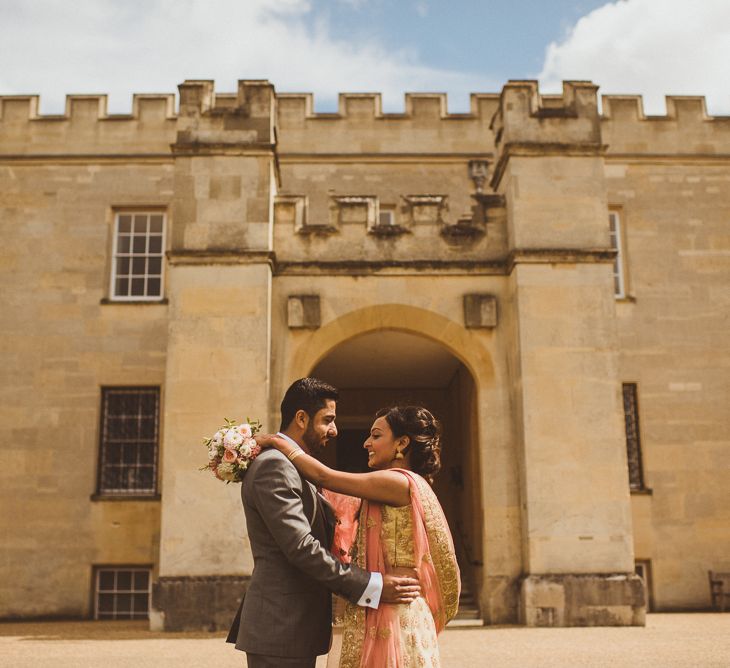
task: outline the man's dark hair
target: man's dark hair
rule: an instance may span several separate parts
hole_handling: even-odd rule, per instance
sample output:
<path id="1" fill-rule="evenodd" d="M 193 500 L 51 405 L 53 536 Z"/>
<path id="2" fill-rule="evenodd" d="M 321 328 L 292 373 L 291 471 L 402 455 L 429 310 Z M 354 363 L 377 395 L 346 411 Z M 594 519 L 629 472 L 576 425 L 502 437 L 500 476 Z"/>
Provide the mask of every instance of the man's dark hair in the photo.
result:
<path id="1" fill-rule="evenodd" d="M 304 410 L 311 419 L 316 413 L 325 406 L 327 400 L 337 400 L 339 396 L 338 389 L 318 379 L 311 377 L 306 377 L 295 381 L 287 390 L 281 404 L 281 431 L 285 430 L 290 425 L 298 410 Z"/>

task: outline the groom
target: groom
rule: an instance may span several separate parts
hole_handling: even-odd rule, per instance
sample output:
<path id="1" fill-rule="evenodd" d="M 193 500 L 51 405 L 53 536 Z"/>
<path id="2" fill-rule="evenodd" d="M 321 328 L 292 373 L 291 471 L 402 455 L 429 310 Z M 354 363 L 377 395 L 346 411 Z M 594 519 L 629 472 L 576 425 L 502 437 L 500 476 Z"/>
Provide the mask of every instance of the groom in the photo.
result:
<path id="1" fill-rule="evenodd" d="M 331 633 L 331 590 L 360 606 L 377 608 L 380 603 L 408 603 L 417 597 L 420 589 L 416 579 L 367 572 L 356 566 L 341 563 L 327 549 L 333 538 L 335 519 L 332 509 L 311 483 L 303 479 L 289 460 L 275 448 L 266 449 L 253 461 L 243 479 L 241 493 L 254 562 L 254 569 L 249 586 L 226 640 L 246 653 L 249 668 L 314 668 L 317 655 L 328 653 Z M 281 405 L 281 435 L 292 441 L 310 454 L 316 455 L 337 433 L 335 422 L 338 390 L 314 377 L 297 380 L 287 391 Z"/>

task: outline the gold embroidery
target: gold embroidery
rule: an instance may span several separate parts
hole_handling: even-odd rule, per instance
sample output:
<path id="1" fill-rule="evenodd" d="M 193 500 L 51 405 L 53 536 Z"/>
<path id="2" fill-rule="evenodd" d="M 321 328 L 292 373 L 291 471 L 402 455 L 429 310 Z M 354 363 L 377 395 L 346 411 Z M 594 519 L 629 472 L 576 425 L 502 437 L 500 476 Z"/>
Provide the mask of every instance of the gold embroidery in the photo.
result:
<path id="1" fill-rule="evenodd" d="M 372 638 L 376 638 L 385 639 L 389 638 L 392 634 L 391 630 L 386 628 L 385 629 L 379 628 L 375 626 L 371 626 L 368 630 L 368 635 Z"/>
<path id="2" fill-rule="evenodd" d="M 451 541 L 447 523 L 434 492 L 425 480 L 414 474 L 425 516 L 430 553 L 441 589 L 441 596 L 444 610 L 440 610 L 443 625 L 456 615 L 461 584 L 458 566 L 452 552 Z"/>
<path id="3" fill-rule="evenodd" d="M 412 568 L 416 567 L 414 551 L 413 515 L 412 506 L 394 507 L 384 505 L 382 509 L 382 539 L 384 544 L 385 554 L 389 564 L 394 567 L 403 567 Z"/>
<path id="4" fill-rule="evenodd" d="M 365 625 L 366 621 L 365 608 L 349 602 L 345 606 L 343 632 L 343 640 L 339 668 L 360 668 L 362 650 L 365 637 Z M 366 560 L 365 540 L 367 532 L 362 529 L 362 523 L 359 523 L 355 541 L 353 546 L 355 554 L 353 560 L 360 568 L 365 568 Z M 360 517 L 366 517 L 368 503 L 364 501 Z"/>
<path id="5" fill-rule="evenodd" d="M 414 475 L 426 522 L 429 552 L 423 557 L 432 563 L 437 574 L 441 592 L 442 605 L 436 613 L 440 626 L 453 617 L 457 611 L 460 586 L 458 567 L 455 560 L 448 527 L 439 503 L 429 485 L 419 476 Z M 439 668 L 440 663 L 433 616 L 425 599 L 421 597 L 409 605 L 398 605 L 401 655 L 404 664 L 397 668 L 407 668 L 423 665 Z M 383 537 L 386 555 L 393 565 L 404 566 L 413 566 L 414 556 L 412 513 L 411 506 L 404 507 L 408 512 L 402 509 L 383 506 Z M 366 628 L 365 608 L 349 603 L 345 608 L 343 639 L 340 668 L 360 668 L 363 646 L 366 636 L 373 633 L 377 636 L 388 629 Z M 353 551 L 357 555 L 353 560 L 359 567 L 366 568 L 366 532 L 364 524 L 370 529 L 374 523 L 360 522 Z M 360 518 L 366 518 L 368 502 L 364 502 Z"/>

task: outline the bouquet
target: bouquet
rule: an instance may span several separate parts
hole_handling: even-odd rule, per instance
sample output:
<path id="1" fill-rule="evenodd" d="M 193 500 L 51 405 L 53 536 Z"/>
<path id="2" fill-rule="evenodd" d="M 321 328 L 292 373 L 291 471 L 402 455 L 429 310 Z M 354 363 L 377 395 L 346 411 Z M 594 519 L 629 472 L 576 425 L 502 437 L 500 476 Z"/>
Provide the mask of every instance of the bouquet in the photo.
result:
<path id="1" fill-rule="evenodd" d="M 226 418 L 223 426 L 210 438 L 204 438 L 203 442 L 208 451 L 208 463 L 199 470 L 210 470 L 218 479 L 227 483 L 234 482 L 241 482 L 244 474 L 250 464 L 261 452 L 261 448 L 253 437 L 261 428 L 260 421 L 247 419 L 244 423 L 238 424 Z"/>

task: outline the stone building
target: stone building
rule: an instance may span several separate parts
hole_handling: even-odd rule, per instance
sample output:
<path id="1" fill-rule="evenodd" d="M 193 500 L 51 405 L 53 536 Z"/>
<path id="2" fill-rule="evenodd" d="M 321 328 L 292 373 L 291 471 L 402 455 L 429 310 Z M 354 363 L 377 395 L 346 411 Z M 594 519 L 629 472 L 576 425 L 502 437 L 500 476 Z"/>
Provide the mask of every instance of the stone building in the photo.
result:
<path id="1" fill-rule="evenodd" d="M 65 115 L 39 116 L 37 96 L 0 97 L 0 215 L 3 237 L 3 358 L 0 617 L 147 617 L 164 629 L 226 626 L 253 566 L 236 484 L 226 487 L 198 469 L 206 460 L 200 440 L 226 418 L 259 417 L 269 429 L 277 428 L 279 399 L 291 380 L 313 373 L 341 386 L 338 445 L 326 456 L 335 466 L 361 467 L 361 444 L 375 409 L 397 400 L 424 403 L 444 422 L 443 472 L 435 484 L 454 533 L 465 582 L 486 622 L 538 625 L 643 624 L 645 610 L 689 610 L 709 608 L 708 570 L 730 570 L 730 118 L 708 118 L 702 98 L 668 97 L 666 117 L 646 117 L 637 96 L 606 96 L 599 112 L 596 85 L 566 81 L 562 95 L 540 95 L 534 81 L 509 81 L 500 93 L 472 95 L 470 113 L 448 114 L 443 94 L 407 94 L 404 113 L 383 113 L 376 94 L 341 94 L 338 113 L 315 113 L 311 95 L 277 94 L 268 81 L 240 81 L 236 94 L 216 94 L 210 81 L 187 81 L 179 86 L 179 110 L 172 95 L 136 95 L 130 115 L 109 115 L 104 96 L 68 96 Z"/>

